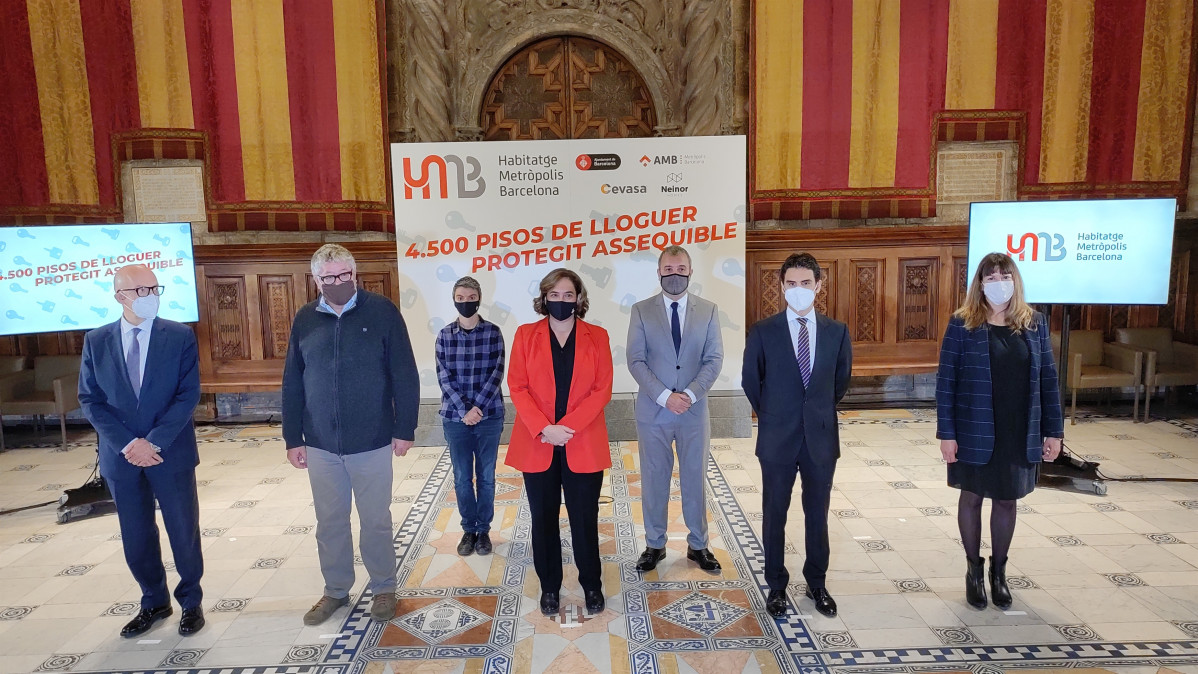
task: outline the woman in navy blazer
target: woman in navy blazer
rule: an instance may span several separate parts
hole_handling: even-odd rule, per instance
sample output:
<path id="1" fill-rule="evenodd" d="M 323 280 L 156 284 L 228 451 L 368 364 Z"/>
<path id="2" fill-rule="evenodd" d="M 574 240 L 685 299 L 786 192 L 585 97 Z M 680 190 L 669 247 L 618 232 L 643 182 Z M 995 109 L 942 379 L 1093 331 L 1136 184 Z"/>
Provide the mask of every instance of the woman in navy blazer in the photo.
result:
<path id="1" fill-rule="evenodd" d="M 1005 569 L 1016 520 L 1016 501 L 1034 490 L 1041 460 L 1054 460 L 1060 451 L 1063 426 L 1056 369 L 1046 319 L 1025 303 L 1021 276 L 1010 256 L 994 252 L 984 257 L 974 275 L 964 303 L 951 318 L 942 343 L 937 381 L 937 434 L 948 470 L 948 485 L 960 489 L 958 523 L 968 562 L 966 593 L 968 604 L 981 610 L 987 606 L 984 563 L 980 556 L 981 508 L 984 498 L 992 499 L 990 526 L 993 552 L 989 574 L 993 604 L 1005 610 L 1012 604 Z"/>

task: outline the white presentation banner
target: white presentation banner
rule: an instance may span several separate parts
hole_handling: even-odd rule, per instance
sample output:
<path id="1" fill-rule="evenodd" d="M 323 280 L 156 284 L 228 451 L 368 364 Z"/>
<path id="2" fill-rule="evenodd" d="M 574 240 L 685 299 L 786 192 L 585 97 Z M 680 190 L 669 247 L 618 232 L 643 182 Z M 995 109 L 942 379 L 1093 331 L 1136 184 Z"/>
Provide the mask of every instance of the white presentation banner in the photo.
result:
<path id="1" fill-rule="evenodd" d="M 1030 303 L 1135 305 L 1167 303 L 1176 202 L 1173 198 L 1112 200 L 991 202 L 971 204 L 968 263 L 970 279 L 986 253 L 1004 252 L 1015 260 L 1024 280 L 1026 300 Z"/>
<path id="2" fill-rule="evenodd" d="M 481 315 L 501 327 L 509 349 L 517 326 L 540 319 L 531 308 L 540 280 L 553 268 L 564 267 L 579 273 L 586 287 L 591 305 L 585 319 L 606 329 L 611 337 L 615 393 L 634 392 L 638 389 L 627 368 L 626 341 L 631 305 L 660 292 L 656 262 L 661 249 L 675 243 L 689 250 L 694 267 L 689 291 L 718 304 L 725 360 L 714 390 L 739 390 L 741 357 L 744 347 L 746 142 L 743 136 L 392 144 L 392 159 L 402 312 L 407 322 L 420 372 L 422 397 L 440 397 L 435 371 L 434 348 L 437 333 L 457 316 L 451 295 L 454 281 L 470 274 L 483 288 Z"/>

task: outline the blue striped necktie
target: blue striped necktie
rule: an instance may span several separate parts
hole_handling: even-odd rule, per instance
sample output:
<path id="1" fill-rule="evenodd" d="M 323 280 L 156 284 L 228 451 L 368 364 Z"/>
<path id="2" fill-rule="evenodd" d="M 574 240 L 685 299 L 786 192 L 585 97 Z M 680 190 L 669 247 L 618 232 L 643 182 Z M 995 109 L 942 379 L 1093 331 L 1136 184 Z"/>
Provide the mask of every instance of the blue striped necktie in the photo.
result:
<path id="1" fill-rule="evenodd" d="M 802 318 L 797 318 L 799 326 L 797 341 L 796 355 L 804 387 L 807 388 L 810 382 L 811 372 L 809 337 L 807 325 L 807 321 Z"/>

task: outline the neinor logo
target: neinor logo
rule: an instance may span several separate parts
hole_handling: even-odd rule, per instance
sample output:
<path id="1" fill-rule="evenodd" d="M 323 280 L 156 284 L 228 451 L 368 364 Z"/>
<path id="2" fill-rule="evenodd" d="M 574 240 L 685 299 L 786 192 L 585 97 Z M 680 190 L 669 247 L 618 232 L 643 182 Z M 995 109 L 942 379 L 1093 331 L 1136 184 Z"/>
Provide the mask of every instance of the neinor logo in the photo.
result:
<path id="1" fill-rule="evenodd" d="M 645 194 L 647 190 L 645 185 L 612 185 L 604 183 L 600 189 L 603 194 Z"/>
<path id="2" fill-rule="evenodd" d="M 464 160 L 456 155 L 429 155 L 422 159 L 418 175 L 412 172 L 412 158 L 407 157 L 403 158 L 404 188 L 404 199 L 414 199 L 413 190 L 420 189 L 422 199 L 436 198 L 441 199 L 449 198 L 447 162 L 454 165 L 457 169 L 456 198 L 477 198 L 485 192 L 487 182 L 481 176 L 481 164 L 474 156 L 467 156 Z M 439 189 L 435 196 L 431 195 L 434 169 L 437 175 L 436 185 Z M 470 170 L 467 174 L 467 165 Z"/>

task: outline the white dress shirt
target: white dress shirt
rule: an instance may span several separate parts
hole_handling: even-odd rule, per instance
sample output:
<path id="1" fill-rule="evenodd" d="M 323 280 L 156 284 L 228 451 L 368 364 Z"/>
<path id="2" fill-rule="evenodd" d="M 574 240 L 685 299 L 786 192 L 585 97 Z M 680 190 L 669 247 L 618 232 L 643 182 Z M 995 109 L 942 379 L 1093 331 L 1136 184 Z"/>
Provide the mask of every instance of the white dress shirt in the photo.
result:
<path id="1" fill-rule="evenodd" d="M 679 324 L 680 334 L 684 328 L 686 307 L 689 294 L 685 292 L 679 300 L 671 300 L 663 291 L 662 295 L 665 306 L 667 325 L 672 326 L 673 309 L 672 304 L 677 301 L 678 305 Z M 665 407 L 669 397 L 674 392 L 666 388 L 661 394 L 656 401 L 660 406 Z M 693 404 L 697 402 L 697 397 L 688 387 L 684 391 L 690 399 Z"/>
<path id="2" fill-rule="evenodd" d="M 797 360 L 798 352 L 799 320 L 805 321 L 808 329 L 809 359 L 810 371 L 814 373 L 815 356 L 817 336 L 816 312 L 813 306 L 805 316 L 801 316 L 788 305 L 787 310 L 787 322 L 791 339 L 791 349 Z"/>

